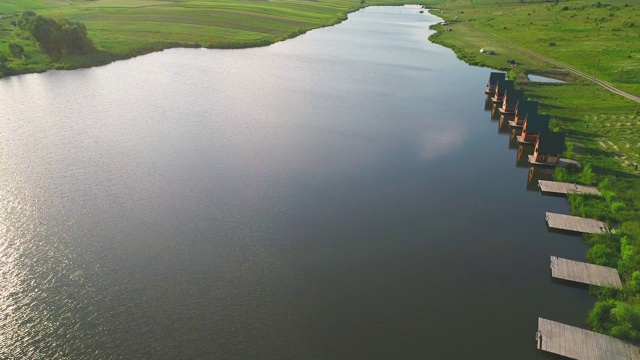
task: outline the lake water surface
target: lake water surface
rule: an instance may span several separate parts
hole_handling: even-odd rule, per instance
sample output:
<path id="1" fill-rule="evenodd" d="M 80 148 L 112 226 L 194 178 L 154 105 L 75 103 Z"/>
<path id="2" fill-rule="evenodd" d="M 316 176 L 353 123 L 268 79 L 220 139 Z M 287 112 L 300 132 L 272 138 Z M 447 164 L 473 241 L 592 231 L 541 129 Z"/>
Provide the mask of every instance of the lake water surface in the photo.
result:
<path id="1" fill-rule="evenodd" d="M 350 15 L 347 22 L 264 48 L 241 50 L 174 49 L 90 69 L 18 76 L 0 82 L 0 359 L 539 359 L 534 340 L 538 316 L 582 327 L 594 299 L 583 290 L 550 281 L 549 255 L 583 260 L 586 249 L 580 238 L 547 232 L 544 211 L 568 213 L 566 200 L 527 191 L 528 168 L 515 167 L 517 150 L 509 147 L 509 134 L 498 134 L 498 124 L 484 109 L 483 92 L 490 70 L 464 65 L 450 50 L 428 42 L 429 25 L 440 20 L 413 7 L 371 7 Z"/>

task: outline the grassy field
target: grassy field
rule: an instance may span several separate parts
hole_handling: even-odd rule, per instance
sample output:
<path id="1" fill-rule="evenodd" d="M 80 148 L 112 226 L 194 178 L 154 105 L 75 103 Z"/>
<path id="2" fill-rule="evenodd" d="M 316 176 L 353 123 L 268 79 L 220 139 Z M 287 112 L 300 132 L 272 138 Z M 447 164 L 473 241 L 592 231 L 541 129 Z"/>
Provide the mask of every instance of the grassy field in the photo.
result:
<path id="1" fill-rule="evenodd" d="M 8 56 L 4 75 L 44 71 L 48 69 L 69 69 L 96 65 L 176 46 L 222 48 L 235 48 L 265 45 L 298 35 L 311 29 L 331 25 L 346 19 L 346 14 L 367 5 L 402 4 L 397 0 L 367 0 L 365 4 L 358 0 L 281 0 L 259 1 L 237 0 L 98 0 L 94 1 L 78 0 L 0 0 L 0 51 L 7 56 L 9 42 L 20 43 L 25 49 L 25 58 L 18 59 Z M 49 55 L 39 50 L 36 44 L 23 32 L 19 31 L 11 24 L 22 11 L 33 10 L 39 15 L 55 18 L 67 18 L 84 22 L 98 51 L 88 55 Z"/>
<path id="2" fill-rule="evenodd" d="M 440 34 L 435 40 L 454 46 L 460 57 L 471 63 L 505 70 L 509 55 L 527 68 L 540 70 L 551 69 L 552 65 L 518 54 L 518 48 L 525 48 L 547 56 L 611 83 L 623 90 L 640 96 L 640 3 L 624 0 L 612 0 L 600 2 L 592 0 L 578 0 L 550 2 L 467 0 L 451 0 L 440 4 L 445 13 L 436 12 L 447 20 L 452 20 L 457 16 L 459 21 L 452 24 L 453 31 Z M 494 50 L 498 55 L 492 56 L 478 53 L 480 48 Z"/>
<path id="3" fill-rule="evenodd" d="M 436 25 L 432 40 L 453 49 L 459 57 L 470 64 L 508 71 L 528 99 L 540 101 L 540 112 L 552 115 L 552 128 L 567 133 L 568 148 L 564 155 L 578 160 L 582 168 L 558 169 L 556 175 L 557 180 L 597 185 L 605 196 L 600 197 L 573 195 L 568 199 L 572 214 L 604 220 L 617 230 L 616 234 L 584 236 L 590 247 L 586 260 L 598 264 L 618 268 L 625 285 L 621 290 L 591 288 L 598 298 L 595 308 L 586 316 L 588 324 L 595 330 L 635 342 L 640 342 L 640 104 L 609 92 L 589 78 L 579 77 L 553 64 L 550 59 L 603 80 L 633 95 L 640 96 L 640 3 L 623 0 L 562 0 L 555 2 L 491 0 L 433 0 L 430 5 L 438 9 L 431 11 L 448 21 L 449 25 Z M 566 80 L 563 84 L 534 83 L 528 80 L 527 74 L 539 74 Z M 496 55 L 479 53 L 480 48 L 494 51 Z M 517 60 L 518 66 L 512 67 L 506 62 L 510 59 Z"/>

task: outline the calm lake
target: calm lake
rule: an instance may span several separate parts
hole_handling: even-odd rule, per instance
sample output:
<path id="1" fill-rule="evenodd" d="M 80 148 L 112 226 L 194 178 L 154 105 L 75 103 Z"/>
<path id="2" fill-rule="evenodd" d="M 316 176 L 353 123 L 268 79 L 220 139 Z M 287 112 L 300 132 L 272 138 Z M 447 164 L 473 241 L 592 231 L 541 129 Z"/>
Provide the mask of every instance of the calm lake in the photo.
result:
<path id="1" fill-rule="evenodd" d="M 450 50 L 428 42 L 429 26 L 440 19 L 409 7 L 371 7 L 350 15 L 349 21 L 264 48 L 241 50 L 174 49 L 91 69 L 27 75 L 0 80 L 0 359 L 540 359 L 534 342 L 538 316 L 582 327 L 594 300 L 584 289 L 551 282 L 549 255 L 583 260 L 587 248 L 579 237 L 547 232 L 544 211 L 568 213 L 567 200 L 527 191 L 528 167 L 516 167 L 517 151 L 484 106 L 484 89 L 491 69 L 466 66 Z"/>

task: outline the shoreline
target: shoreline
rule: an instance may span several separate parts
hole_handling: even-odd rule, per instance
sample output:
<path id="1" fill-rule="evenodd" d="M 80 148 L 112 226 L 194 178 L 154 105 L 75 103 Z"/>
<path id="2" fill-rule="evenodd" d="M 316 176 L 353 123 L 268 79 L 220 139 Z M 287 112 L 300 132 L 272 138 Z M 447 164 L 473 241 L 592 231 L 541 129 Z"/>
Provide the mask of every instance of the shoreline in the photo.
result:
<path id="1" fill-rule="evenodd" d="M 429 37 L 430 41 L 452 49 L 458 58 L 470 66 L 479 66 L 506 72 L 519 89 L 523 89 L 527 99 L 540 102 L 541 112 L 553 116 L 550 128 L 567 133 L 565 156 L 580 161 L 581 169 L 555 169 L 555 180 L 587 185 L 597 185 L 605 197 L 597 197 L 573 194 L 568 197 L 570 213 L 577 216 L 601 220 L 618 231 L 614 234 L 581 236 L 590 248 L 585 257 L 588 262 L 618 269 L 624 287 L 620 290 L 590 286 L 589 291 L 597 300 L 593 309 L 587 314 L 585 322 L 592 330 L 638 344 L 640 335 L 630 318 L 618 315 L 635 316 L 640 314 L 640 268 L 640 200 L 637 193 L 640 188 L 640 144 L 637 144 L 638 128 L 633 125 L 640 124 L 640 100 L 627 89 L 637 89 L 637 84 L 626 84 L 622 90 L 611 85 L 611 71 L 598 76 L 598 66 L 592 74 L 565 60 L 559 60 L 549 55 L 558 42 L 568 41 L 569 35 L 549 43 L 549 53 L 539 54 L 534 41 L 520 40 L 517 32 L 507 32 L 512 17 L 530 17 L 535 10 L 534 5 L 523 4 L 516 6 L 508 16 L 500 17 L 490 12 L 497 11 L 496 4 L 475 5 L 452 0 L 445 11 L 430 9 L 430 14 L 445 18 L 447 25 L 437 24 L 431 28 L 437 31 Z M 554 74 L 556 78 L 571 80 L 565 83 L 539 83 L 530 81 L 526 74 Z M 583 4 L 578 0 L 574 0 L 559 8 L 559 18 L 575 4 Z M 496 48 L 496 56 L 482 54 L 477 50 L 488 46 Z M 524 66 L 507 67 L 507 59 L 518 59 Z M 594 6 L 594 12 L 599 10 L 600 6 Z M 553 5 L 545 5 L 552 10 Z"/>
<path id="2" fill-rule="evenodd" d="M 422 6 L 417 4 L 408 4 L 401 2 L 396 2 L 392 0 L 378 3 L 359 3 L 345 12 L 337 13 L 332 22 L 316 26 L 302 27 L 290 32 L 259 40 L 251 40 L 221 43 L 215 43 L 204 45 L 198 42 L 169 42 L 135 48 L 126 53 L 120 54 L 101 49 L 92 54 L 77 56 L 77 62 L 72 64 L 60 62 L 36 63 L 24 68 L 14 69 L 4 74 L 0 71 L 0 79 L 21 75 L 42 73 L 53 70 L 73 70 L 104 66 L 117 61 L 127 60 L 152 53 L 177 48 L 194 49 L 198 48 L 216 50 L 227 50 L 256 48 L 268 46 L 297 37 L 313 30 L 334 26 L 348 20 L 349 15 L 368 7 L 377 6 L 404 6 L 409 5 Z M 5 15 L 5 18 L 10 18 L 14 15 Z"/>

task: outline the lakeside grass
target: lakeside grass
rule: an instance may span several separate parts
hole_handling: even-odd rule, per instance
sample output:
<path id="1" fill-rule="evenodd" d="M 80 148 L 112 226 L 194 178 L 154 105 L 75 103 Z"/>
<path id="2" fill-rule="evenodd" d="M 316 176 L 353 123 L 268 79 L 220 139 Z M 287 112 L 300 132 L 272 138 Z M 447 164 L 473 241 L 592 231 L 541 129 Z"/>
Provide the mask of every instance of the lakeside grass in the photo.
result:
<path id="1" fill-rule="evenodd" d="M 101 0 L 92 1 L 78 0 L 63 1 L 51 0 L 5 0 L 0 3 L 0 51 L 7 56 L 9 42 L 18 43 L 25 48 L 25 58 L 19 59 L 9 57 L 4 75 L 46 71 L 50 69 L 71 69 L 105 64 L 118 59 L 124 59 L 151 52 L 177 47 L 240 48 L 266 45 L 299 35 L 311 29 L 333 25 L 346 19 L 348 13 L 369 5 L 402 5 L 402 0 L 367 0 L 364 4 L 359 0 L 304 0 L 300 1 L 282 0 L 259 1 L 227 0 Z M 98 51 L 88 55 L 46 54 L 23 32 L 19 31 L 11 24 L 22 11 L 32 10 L 43 16 L 55 18 L 66 18 L 84 22 Z"/>
<path id="2" fill-rule="evenodd" d="M 432 38 L 435 42 L 444 43 L 453 48 L 460 58 L 471 64 L 508 70 L 506 60 L 511 57 L 530 70 L 542 70 L 555 68 L 551 64 L 522 54 L 522 49 L 527 49 L 546 56 L 613 84 L 622 90 L 640 96 L 640 4 L 624 0 L 611 0 L 599 2 L 592 0 L 567 0 L 557 2 L 531 2 L 488 0 L 451 0 L 434 2 L 434 6 L 444 10 L 433 13 L 451 22 L 457 16 L 459 21 L 450 23 L 451 32 L 441 32 Z M 493 56 L 478 53 L 481 47 L 496 51 L 497 55 Z"/>
<path id="3" fill-rule="evenodd" d="M 640 5 L 624 0 L 595 1 L 573 0 L 554 2 L 532 2 L 500 0 L 442 0 L 429 3 L 438 9 L 431 12 L 449 21 L 449 26 L 433 26 L 437 32 L 430 37 L 433 41 L 453 49 L 459 58 L 470 64 L 508 71 L 511 78 L 516 79 L 517 87 L 524 89 L 526 98 L 540 102 L 540 112 L 552 115 L 552 129 L 566 132 L 568 147 L 565 156 L 577 159 L 582 168 L 556 169 L 556 180 L 599 186 L 604 197 L 569 195 L 569 206 L 573 214 L 603 220 L 617 230 L 616 234 L 583 236 L 589 247 L 586 260 L 597 264 L 617 268 L 624 283 L 623 290 L 590 287 L 599 300 L 586 318 L 591 329 L 638 343 L 640 337 L 640 104 L 608 91 L 592 81 L 558 68 L 550 59 L 608 82 L 633 95 L 640 95 Z M 538 83 L 527 80 L 528 73 L 567 80 L 562 84 Z M 481 48 L 497 52 L 494 56 L 480 53 Z M 513 68 L 506 62 L 514 58 L 519 65 Z"/>

